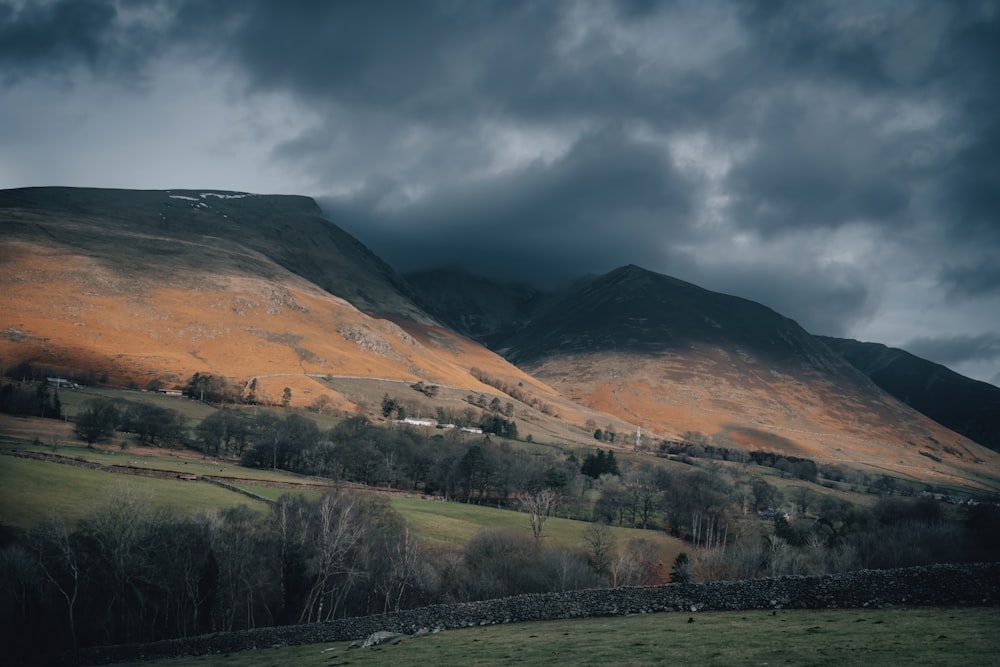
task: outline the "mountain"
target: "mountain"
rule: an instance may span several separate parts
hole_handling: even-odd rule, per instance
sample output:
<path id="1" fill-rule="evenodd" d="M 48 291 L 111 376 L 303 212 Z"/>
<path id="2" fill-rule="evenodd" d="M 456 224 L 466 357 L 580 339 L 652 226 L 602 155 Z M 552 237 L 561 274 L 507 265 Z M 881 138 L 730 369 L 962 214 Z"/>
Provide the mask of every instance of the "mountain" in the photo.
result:
<path id="1" fill-rule="evenodd" d="M 111 190 L 80 188 L 27 188 L 0 191 L 0 208 L 4 215 L 4 228 L 7 239 L 33 237 L 41 230 L 56 244 L 82 252 L 107 265 L 113 265 L 137 286 L 160 285 L 167 276 L 151 274 L 150 267 L 167 268 L 171 284 L 199 287 L 197 279 L 218 270 L 234 269 L 271 280 L 284 270 L 345 299 L 361 311 L 425 321 L 427 316 L 414 306 L 405 282 L 361 243 L 325 219 L 316 203 L 306 196 L 260 195 L 239 192 L 174 190 L 162 191 Z"/>
<path id="2" fill-rule="evenodd" d="M 307 405 L 325 395 L 335 407 L 350 410 L 376 407 L 386 389 L 421 397 L 406 386 L 417 381 L 456 388 L 455 410 L 464 404 L 456 396 L 490 389 L 469 372 L 472 368 L 515 385 L 519 383 L 541 402 L 560 404 L 560 413 L 576 414 L 575 407 L 489 350 L 443 327 L 413 302 L 408 284 L 364 246 L 322 216 L 312 199 L 208 190 L 133 191 L 69 188 L 33 188 L 0 191 L 0 284 L 5 286 L 0 298 L 0 362 L 6 369 L 23 361 L 46 373 L 139 388 L 180 387 L 195 373 L 218 375 L 247 384 L 257 379 L 257 398 L 282 396 L 283 386 L 292 389 L 295 405 Z M 373 388 L 343 387 L 348 378 L 377 378 L 392 383 Z"/>
<path id="3" fill-rule="evenodd" d="M 634 433 L 641 428 L 642 443 L 685 438 L 743 450 L 762 449 L 939 484 L 997 485 L 1000 456 L 931 420 L 889 394 L 796 323 L 763 306 L 631 266 L 549 293 L 439 272 L 404 280 L 368 249 L 324 216 L 310 198 L 207 190 L 130 191 L 69 188 L 32 188 L 0 191 L 0 366 L 142 389 L 183 386 L 194 373 L 218 375 L 255 392 L 258 400 L 276 400 L 288 386 L 294 407 L 324 406 L 379 417 L 382 396 L 389 393 L 407 404 L 408 413 L 462 412 L 479 395 L 514 402 L 518 432 L 539 441 L 593 447 L 595 427 L 624 434 L 615 445 L 634 447 Z M 432 397 L 412 387 L 438 385 Z"/>
<path id="4" fill-rule="evenodd" d="M 823 342 L 866 375 L 880 387 L 908 405 L 955 431 L 995 451 L 1000 451 L 1000 387 L 965 377 L 941 365 L 922 359 L 902 350 L 875 343 L 828 337 L 819 337 Z"/>
<path id="5" fill-rule="evenodd" d="M 505 341 L 510 348 L 509 357 L 516 362 L 525 363 L 557 355 L 576 352 L 611 352 L 654 354 L 686 349 L 696 345 L 728 348 L 745 355 L 755 355 L 776 363 L 808 358 L 815 364 L 843 365 L 792 321 L 757 303 L 709 291 L 689 283 L 629 265 L 583 283 L 568 291 Z"/>
<path id="6" fill-rule="evenodd" d="M 504 340 L 532 317 L 545 301 L 546 294 L 531 286 L 515 283 L 499 283 L 461 271 L 444 269 L 436 269 L 407 274 L 404 279 L 416 290 L 420 301 L 428 311 L 441 314 L 449 326 L 466 336 L 482 342 L 494 349 L 503 344 Z"/>
<path id="7" fill-rule="evenodd" d="M 953 465 L 973 476 L 994 455 L 897 400 L 795 322 L 758 303 L 718 293 L 635 266 L 627 266 L 585 281 L 539 301 L 538 309 L 511 330 L 496 329 L 489 334 L 494 346 L 516 365 L 574 401 L 628 421 L 650 435 L 672 439 L 694 439 L 724 447 L 770 450 L 830 463 L 843 462 L 942 480 L 954 474 Z M 473 284 L 465 281 L 463 290 L 434 303 L 450 302 L 451 310 L 433 310 L 434 316 L 446 323 L 462 322 L 461 297 Z M 478 313 L 482 299 L 469 306 Z"/>

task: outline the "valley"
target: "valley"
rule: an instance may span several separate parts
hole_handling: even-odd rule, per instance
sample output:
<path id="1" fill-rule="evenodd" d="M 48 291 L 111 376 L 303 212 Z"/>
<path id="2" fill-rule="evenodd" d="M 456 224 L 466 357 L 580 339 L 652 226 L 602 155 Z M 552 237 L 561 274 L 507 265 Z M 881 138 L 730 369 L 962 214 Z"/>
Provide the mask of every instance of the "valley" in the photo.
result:
<path id="1" fill-rule="evenodd" d="M 334 224 L 308 198 L 191 190 L 145 191 L 33 188 L 0 192 L 0 376 L 0 502 L 6 582 L 23 605 L 5 610 L 8 627 L 23 629 L 22 646 L 41 640 L 27 628 L 55 622 L 61 648 L 279 625 L 533 592 L 823 573 L 1000 558 L 994 530 L 1000 491 L 1000 453 L 992 449 L 991 390 L 948 377 L 976 409 L 945 426 L 878 371 L 766 307 L 629 265 L 549 293 L 441 271 L 407 280 Z"/>

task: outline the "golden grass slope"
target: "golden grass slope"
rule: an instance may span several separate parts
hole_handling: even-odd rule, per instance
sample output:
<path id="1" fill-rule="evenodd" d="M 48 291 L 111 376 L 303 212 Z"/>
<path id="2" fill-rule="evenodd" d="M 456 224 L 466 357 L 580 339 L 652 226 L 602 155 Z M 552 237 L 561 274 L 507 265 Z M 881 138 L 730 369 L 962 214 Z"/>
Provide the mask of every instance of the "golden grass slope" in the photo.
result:
<path id="1" fill-rule="evenodd" d="M 734 362 L 726 350 L 705 346 L 678 353 L 655 355 L 600 353 L 551 357 L 526 369 L 574 401 L 641 426 L 648 435 L 680 439 L 690 432 L 701 432 L 713 445 L 774 452 L 811 459 L 821 464 L 834 464 L 941 485 L 970 485 L 983 490 L 1000 491 L 1000 455 L 947 429 L 874 387 L 857 387 L 847 392 L 843 387 L 765 367 L 755 369 L 743 359 Z"/>
<path id="2" fill-rule="evenodd" d="M 113 385 L 180 387 L 196 372 L 229 377 L 246 384 L 255 379 L 258 400 L 280 402 L 285 386 L 292 390 L 292 405 L 307 406 L 323 395 L 331 400 L 325 407 L 353 412 L 359 406 L 334 388 L 327 377 L 353 377 L 436 384 L 475 392 L 498 393 L 470 375 L 472 366 L 559 407 L 562 417 L 583 424 L 577 408 L 548 388 L 482 346 L 438 325 L 408 298 L 393 273 L 370 252 L 307 206 L 306 198 L 231 195 L 232 200 L 197 193 L 109 191 L 47 188 L 0 192 L 0 287 L 0 365 L 6 368 L 23 361 L 71 376 L 85 376 Z M 382 398 L 367 391 L 368 409 Z"/>

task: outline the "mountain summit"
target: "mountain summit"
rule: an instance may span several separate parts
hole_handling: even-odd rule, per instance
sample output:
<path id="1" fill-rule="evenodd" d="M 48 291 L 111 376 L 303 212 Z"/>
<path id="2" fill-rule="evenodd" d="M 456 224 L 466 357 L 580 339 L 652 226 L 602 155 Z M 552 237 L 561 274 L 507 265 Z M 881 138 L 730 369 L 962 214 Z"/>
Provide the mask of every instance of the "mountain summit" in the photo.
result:
<path id="1" fill-rule="evenodd" d="M 693 345 L 725 347 L 739 354 L 760 356 L 775 363 L 798 362 L 808 358 L 814 363 L 843 364 L 793 321 L 760 304 L 744 299 L 713 292 L 674 278 L 630 265 L 612 271 L 569 290 L 504 343 L 510 348 L 509 357 L 516 362 L 528 362 L 564 353 L 582 352 L 661 353 L 688 349 Z"/>
<path id="2" fill-rule="evenodd" d="M 430 321 L 411 301 L 406 284 L 365 246 L 324 217 L 318 205 L 308 197 L 289 195 L 266 195 L 214 190 L 181 190 L 149 191 L 43 187 L 0 191 L 0 207 L 8 240 L 32 239 L 41 231 L 54 243 L 86 252 L 100 262 L 127 272 L 136 285 L 178 284 L 188 278 L 196 289 L 198 277 L 210 273 L 233 272 L 260 273 L 259 277 L 275 277 L 278 267 L 303 278 L 323 290 L 345 299 L 363 312 L 400 316 L 417 321 Z M 169 275 L 151 273 L 152 267 L 169 269 Z"/>

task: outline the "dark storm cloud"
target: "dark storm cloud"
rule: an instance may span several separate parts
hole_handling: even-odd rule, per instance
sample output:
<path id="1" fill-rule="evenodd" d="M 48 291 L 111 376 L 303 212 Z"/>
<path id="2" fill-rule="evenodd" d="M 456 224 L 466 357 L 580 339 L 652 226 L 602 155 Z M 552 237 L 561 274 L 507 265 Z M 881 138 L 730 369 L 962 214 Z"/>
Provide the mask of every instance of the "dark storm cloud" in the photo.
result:
<path id="1" fill-rule="evenodd" d="M 563 122 L 581 119 L 639 119 L 650 124 L 670 127 L 702 125 L 707 117 L 729 116 L 736 92 L 754 83 L 737 54 L 702 54 L 712 65 L 704 71 L 688 66 L 694 52 L 706 50 L 681 44 L 670 50 L 619 38 L 616 31 L 632 29 L 655 17 L 699 15 L 698 29 L 735 14 L 726 3 L 709 5 L 693 13 L 686 3 L 573 3 L 503 0 L 457 3 L 446 0 L 362 2 L 276 2 L 261 0 L 237 3 L 194 0 L 181 6 L 170 28 L 177 41 L 213 48 L 242 69 L 251 90 L 288 92 L 315 105 L 391 113 L 410 122 L 444 124 L 470 118 L 501 117 L 536 122 Z M 661 35 L 665 46 L 681 38 L 690 42 L 692 35 Z"/>
<path id="2" fill-rule="evenodd" d="M 860 16 L 850 17 L 843 9 L 853 6 L 843 3 L 819 7 L 812 3 L 763 3 L 750 5 L 743 14 L 752 39 L 746 54 L 763 73 L 757 78 L 761 93 L 747 113 L 745 126 L 757 145 L 729 172 L 728 185 L 733 194 L 732 215 L 743 226 L 768 233 L 811 226 L 824 227 L 859 222 L 877 226 L 895 226 L 909 218 L 912 192 L 922 185 L 921 150 L 937 139 L 924 128 L 885 129 L 913 104 L 923 102 L 944 75 L 939 62 L 943 53 L 932 44 L 911 44 L 935 31 L 935 23 L 946 20 L 937 4 L 907 5 L 914 13 L 908 17 L 865 12 L 863 7 L 854 7 Z"/>
<path id="3" fill-rule="evenodd" d="M 794 320 L 808 332 L 845 338 L 858 322 L 873 315 L 878 301 L 863 276 L 841 271 L 828 272 L 818 271 L 809 267 L 781 266 L 764 267 L 758 266 L 741 270 L 726 266 L 710 266 L 685 269 L 691 280 L 699 285 L 759 302 Z M 683 261 L 678 261 L 677 266 L 683 266 Z"/>
<path id="4" fill-rule="evenodd" d="M 158 31 L 140 21 L 124 20 L 116 2 L 109 0 L 57 0 L 52 2 L 0 3 L 0 71 L 7 83 L 38 74 L 64 76 L 70 70 L 80 67 L 99 72 L 132 73 L 158 51 Z"/>
<path id="5" fill-rule="evenodd" d="M 758 126 L 761 146 L 729 173 L 727 186 L 732 194 L 732 216 L 741 226 L 769 234 L 788 229 L 837 226 L 860 221 L 878 225 L 895 224 L 907 214 L 912 178 L 903 162 L 906 155 L 894 141 L 878 140 L 868 123 L 846 120 L 836 113 L 796 100 L 770 102 Z"/>
<path id="6" fill-rule="evenodd" d="M 9 3 L 0 5 L 0 62 L 9 67 L 29 70 L 36 68 L 53 68 L 63 65 L 74 65 L 80 60 L 93 64 L 107 51 L 109 35 L 113 32 L 116 10 L 111 2 L 92 1 L 68 1 L 52 3 L 30 3 L 19 10 Z"/>
<path id="7" fill-rule="evenodd" d="M 524 168 L 474 184 L 442 192 L 397 211 L 380 210 L 381 203 L 392 196 L 394 183 L 373 183 L 354 196 L 323 201 L 332 218 L 350 230 L 378 227 L 380 236 L 371 242 L 399 270 L 412 271 L 450 264 L 496 277 L 514 277 L 520 280 L 549 282 L 570 279 L 591 271 L 605 271 L 630 262 L 655 261 L 659 254 L 650 241 L 684 233 L 683 221 L 687 219 L 697 185 L 676 170 L 670 159 L 655 147 L 626 139 L 619 128 L 605 128 L 580 138 L 564 156 L 550 164 L 535 162 Z"/>
<path id="8" fill-rule="evenodd" d="M 876 0 L 799 2 L 715 0 L 556 2 L 530 0 L 329 2 L 316 0 L 59 0 L 21 3 L 0 0 L 0 83 L 35 104 L 50 102 L 38 81 L 52 79 L 85 95 L 91 82 L 101 86 L 80 118 L 116 114 L 114 90 L 153 90 L 158 103 L 129 109 L 168 108 L 163 117 L 201 153 L 174 155 L 176 174 L 191 174 L 189 160 L 204 159 L 209 174 L 219 154 L 253 155 L 246 174 L 278 174 L 303 194 L 319 195 L 332 218 L 402 271 L 456 264 L 494 277 L 551 282 L 632 263 L 764 303 L 818 334 L 849 335 L 891 313 L 897 345 L 922 321 L 937 328 L 925 338 L 948 340 L 972 357 L 997 361 L 979 335 L 997 329 L 1000 237 L 1000 1 Z M 24 141 L 15 122 L 48 129 L 53 123 L 14 113 L 0 107 L 0 141 L 24 147 L 24 159 L 0 157 L 0 174 L 19 175 L 48 152 L 58 161 L 68 137 Z M 97 154 L 110 145 L 149 141 L 149 128 L 119 139 L 113 130 L 145 127 L 143 118 L 128 118 L 95 141 Z M 203 128 L 207 116 L 226 134 L 214 144 Z M 178 96 L 195 72 L 194 107 Z M 69 132 L 77 116 L 56 116 Z M 235 187 L 272 191 L 269 182 Z M 949 317 L 921 314 L 947 306 Z"/>
<path id="9" fill-rule="evenodd" d="M 412 117 L 489 112 L 490 99 L 499 104 L 507 98 L 505 92 L 532 85 L 532 80 L 544 74 L 536 67 L 552 55 L 548 51 L 556 37 L 552 33 L 560 3 L 529 3 L 492 1 L 457 3 L 434 0 L 419 2 L 201 2 L 186 2 L 174 25 L 179 39 L 214 44 L 245 70 L 253 89 L 288 91 L 316 102 L 335 100 L 340 105 L 382 109 L 391 108 L 401 115 Z"/>
<path id="10" fill-rule="evenodd" d="M 1000 296 L 1000 262 L 994 257 L 977 264 L 961 266 L 949 266 L 942 271 L 941 280 L 953 296 L 975 297 L 995 294 Z"/>
<path id="11" fill-rule="evenodd" d="M 954 104 L 956 116 L 955 129 L 963 139 L 961 146 L 944 167 L 944 207 L 954 214 L 959 233 L 985 238 L 995 244 L 1000 243 L 1000 116 L 997 112 L 1000 104 L 1000 8 L 995 3 L 985 5 L 983 15 L 970 11 L 957 18 L 945 47 L 947 56 L 940 70 L 944 89 Z M 986 9 L 992 9 L 992 15 L 985 17 Z"/>

